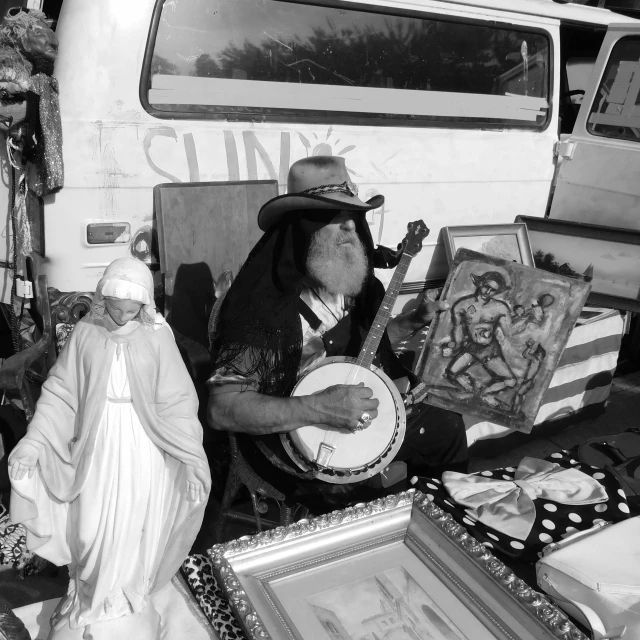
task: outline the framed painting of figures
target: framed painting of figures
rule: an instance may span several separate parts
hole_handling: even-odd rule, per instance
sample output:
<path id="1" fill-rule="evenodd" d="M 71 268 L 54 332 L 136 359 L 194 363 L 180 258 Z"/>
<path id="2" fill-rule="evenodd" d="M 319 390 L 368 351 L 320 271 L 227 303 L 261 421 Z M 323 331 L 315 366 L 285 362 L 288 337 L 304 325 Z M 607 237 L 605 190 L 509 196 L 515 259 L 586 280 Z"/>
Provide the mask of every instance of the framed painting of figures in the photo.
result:
<path id="1" fill-rule="evenodd" d="M 436 406 L 487 419 L 492 422 L 529 433 L 542 400 L 570 334 L 590 292 L 590 284 L 578 279 L 570 278 L 461 248 L 457 253 L 441 298 L 449 302 L 451 309 L 438 315 L 434 321 L 416 369 L 428 389 L 427 402 Z"/>

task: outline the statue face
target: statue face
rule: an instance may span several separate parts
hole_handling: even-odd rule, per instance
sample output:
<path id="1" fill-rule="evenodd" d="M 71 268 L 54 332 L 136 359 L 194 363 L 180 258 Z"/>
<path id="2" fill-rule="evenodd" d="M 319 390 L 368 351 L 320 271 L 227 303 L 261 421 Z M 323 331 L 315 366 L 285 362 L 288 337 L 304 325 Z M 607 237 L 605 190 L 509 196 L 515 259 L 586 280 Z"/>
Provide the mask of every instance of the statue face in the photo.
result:
<path id="1" fill-rule="evenodd" d="M 27 30 L 22 42 L 24 47 L 27 52 L 31 53 L 33 57 L 40 57 L 52 61 L 56 59 L 58 51 L 58 39 L 54 32 L 49 28 L 45 26 L 36 26 Z"/>
<path id="2" fill-rule="evenodd" d="M 111 318 L 117 325 L 122 326 L 137 316 L 143 305 L 141 302 L 130 300 L 125 300 L 116 298 L 106 297 L 104 298 L 105 308 Z"/>

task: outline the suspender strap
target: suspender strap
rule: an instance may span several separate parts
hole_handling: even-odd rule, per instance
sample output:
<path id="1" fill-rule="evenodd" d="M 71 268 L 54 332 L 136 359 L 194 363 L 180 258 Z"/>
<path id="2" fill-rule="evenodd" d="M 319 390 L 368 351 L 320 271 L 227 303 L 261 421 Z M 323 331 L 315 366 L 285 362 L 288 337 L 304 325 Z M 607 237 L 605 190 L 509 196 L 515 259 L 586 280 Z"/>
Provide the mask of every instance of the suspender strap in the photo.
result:
<path id="1" fill-rule="evenodd" d="M 313 330 L 316 332 L 322 323 L 318 317 L 306 303 L 300 297 L 298 300 L 298 310 L 300 314 L 308 323 Z"/>

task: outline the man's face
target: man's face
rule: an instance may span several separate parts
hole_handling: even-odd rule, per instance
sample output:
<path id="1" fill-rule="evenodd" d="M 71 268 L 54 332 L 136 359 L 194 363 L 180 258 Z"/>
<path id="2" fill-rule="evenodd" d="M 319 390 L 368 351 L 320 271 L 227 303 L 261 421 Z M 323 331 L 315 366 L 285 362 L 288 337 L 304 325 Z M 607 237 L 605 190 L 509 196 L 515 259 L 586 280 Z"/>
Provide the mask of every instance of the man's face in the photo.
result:
<path id="1" fill-rule="evenodd" d="M 315 226 L 311 230 L 315 239 L 320 243 L 338 246 L 345 244 L 355 245 L 358 241 L 358 237 L 356 231 L 356 217 L 357 213 L 352 211 L 339 211 L 328 223 L 321 225 L 318 223 L 307 223 Z"/>
<path id="2" fill-rule="evenodd" d="M 365 249 L 356 231 L 356 211 L 339 211 L 329 222 L 324 224 L 303 220 L 303 227 L 312 235 L 307 262 L 307 272 L 321 286 L 333 293 L 341 293 L 345 295 L 354 296 L 360 292 L 368 273 L 368 265 Z"/>
<path id="3" fill-rule="evenodd" d="M 479 296 L 484 300 L 488 300 L 494 297 L 499 290 L 499 285 L 495 281 L 491 280 L 487 280 L 480 285 L 479 290 Z"/>

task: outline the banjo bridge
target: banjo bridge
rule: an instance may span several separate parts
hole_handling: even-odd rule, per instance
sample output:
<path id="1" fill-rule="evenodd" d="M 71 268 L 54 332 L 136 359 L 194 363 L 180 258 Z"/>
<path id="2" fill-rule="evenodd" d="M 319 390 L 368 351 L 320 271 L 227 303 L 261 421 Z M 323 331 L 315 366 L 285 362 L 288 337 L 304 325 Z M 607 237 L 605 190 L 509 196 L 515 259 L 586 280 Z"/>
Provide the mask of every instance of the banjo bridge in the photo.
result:
<path id="1" fill-rule="evenodd" d="M 315 461 L 317 465 L 327 467 L 332 456 L 335 450 L 335 447 L 323 442 L 319 444 L 317 456 Z"/>

